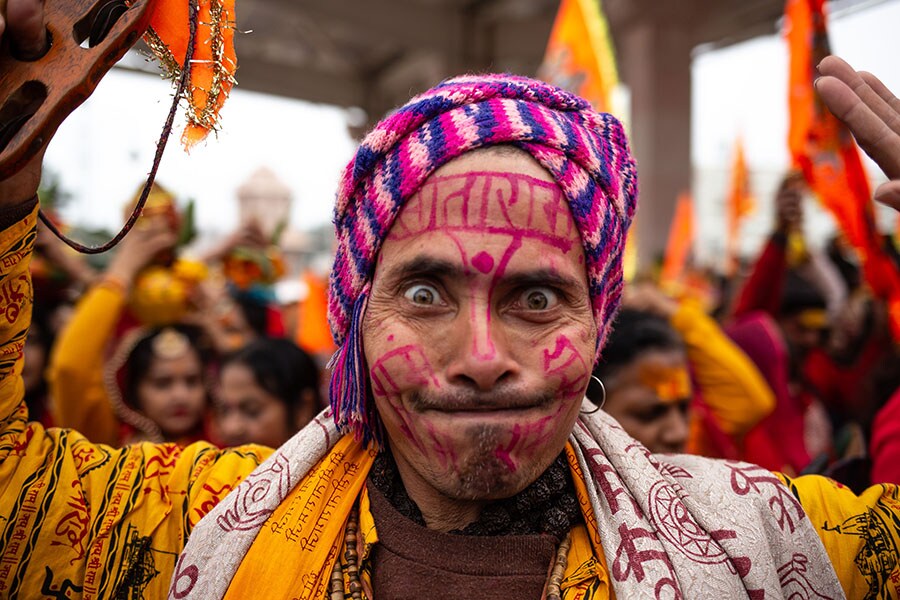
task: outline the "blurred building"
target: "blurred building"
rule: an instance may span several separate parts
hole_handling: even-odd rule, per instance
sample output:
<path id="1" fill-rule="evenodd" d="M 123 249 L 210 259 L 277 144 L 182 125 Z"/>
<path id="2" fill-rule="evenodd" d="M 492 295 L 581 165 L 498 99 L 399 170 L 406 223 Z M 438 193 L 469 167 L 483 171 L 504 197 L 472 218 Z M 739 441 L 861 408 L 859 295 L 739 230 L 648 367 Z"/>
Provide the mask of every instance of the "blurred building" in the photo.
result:
<path id="1" fill-rule="evenodd" d="M 248 179 L 238 187 L 237 194 L 239 221 L 242 225 L 251 220 L 256 220 L 266 235 L 271 237 L 276 231 L 280 231 L 279 244 L 284 254 L 288 269 L 287 278 L 298 275 L 309 268 L 320 270 L 323 263 L 330 264 L 332 255 L 333 239 L 333 228 L 329 225 L 302 232 L 291 225 L 290 214 L 293 197 L 291 189 L 269 168 L 261 167 L 250 175 Z"/>

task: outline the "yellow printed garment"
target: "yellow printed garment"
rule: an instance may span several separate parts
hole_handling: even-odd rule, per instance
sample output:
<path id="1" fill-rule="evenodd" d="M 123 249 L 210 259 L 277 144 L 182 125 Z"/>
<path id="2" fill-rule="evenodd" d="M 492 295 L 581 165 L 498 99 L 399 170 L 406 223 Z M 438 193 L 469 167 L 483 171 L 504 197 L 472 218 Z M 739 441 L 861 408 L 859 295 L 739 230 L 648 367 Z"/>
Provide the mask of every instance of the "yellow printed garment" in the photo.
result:
<path id="1" fill-rule="evenodd" d="M 825 477 L 810 475 L 793 478 L 779 475 L 800 502 L 822 540 L 842 584 L 847 598 L 871 600 L 895 600 L 900 598 L 900 491 L 896 485 L 884 484 L 872 486 L 858 496 L 848 488 Z"/>
<path id="2" fill-rule="evenodd" d="M 28 218 L 4 230 L 0 236 L 0 298 L 4 304 L 0 323 L 0 531 L 0 598 L 14 597 L 31 598 L 165 598 L 175 562 L 194 524 L 272 451 L 252 446 L 223 451 L 203 442 L 181 449 L 174 445 L 140 444 L 119 449 L 92 443 L 74 430 L 46 429 L 36 423 L 27 423 L 21 376 L 23 343 L 30 320 L 32 296 L 28 265 L 35 234 L 35 211 Z"/>

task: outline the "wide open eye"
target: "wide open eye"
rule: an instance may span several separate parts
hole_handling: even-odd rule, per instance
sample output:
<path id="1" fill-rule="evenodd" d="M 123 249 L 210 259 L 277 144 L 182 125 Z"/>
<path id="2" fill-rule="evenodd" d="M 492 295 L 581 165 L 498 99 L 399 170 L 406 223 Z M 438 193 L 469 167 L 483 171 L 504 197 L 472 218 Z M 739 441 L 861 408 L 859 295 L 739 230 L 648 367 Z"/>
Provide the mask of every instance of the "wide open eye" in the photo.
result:
<path id="1" fill-rule="evenodd" d="M 410 286 L 404 293 L 405 298 L 418 305 L 431 306 L 440 303 L 441 299 L 440 292 L 433 286 L 419 283 Z"/>
<path id="2" fill-rule="evenodd" d="M 537 287 L 525 290 L 520 297 L 520 303 L 523 309 L 534 311 L 543 311 L 554 307 L 559 301 L 557 294 L 552 289 L 545 287 Z"/>

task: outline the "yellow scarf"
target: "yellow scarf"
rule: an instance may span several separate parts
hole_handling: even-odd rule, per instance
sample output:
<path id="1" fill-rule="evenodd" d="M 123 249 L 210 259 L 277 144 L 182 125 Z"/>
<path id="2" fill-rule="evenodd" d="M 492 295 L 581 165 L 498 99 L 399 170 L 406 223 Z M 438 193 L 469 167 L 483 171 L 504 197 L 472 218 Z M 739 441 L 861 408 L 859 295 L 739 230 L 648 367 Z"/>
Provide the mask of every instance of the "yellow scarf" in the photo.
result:
<path id="1" fill-rule="evenodd" d="M 241 562 L 225 595 L 226 600 L 261 597 L 261 584 L 265 584 L 264 598 L 324 598 L 336 558 L 343 545 L 345 524 L 353 506 L 361 492 L 376 452 L 364 448 L 350 436 L 343 436 L 279 505 L 259 531 L 247 554 Z"/>

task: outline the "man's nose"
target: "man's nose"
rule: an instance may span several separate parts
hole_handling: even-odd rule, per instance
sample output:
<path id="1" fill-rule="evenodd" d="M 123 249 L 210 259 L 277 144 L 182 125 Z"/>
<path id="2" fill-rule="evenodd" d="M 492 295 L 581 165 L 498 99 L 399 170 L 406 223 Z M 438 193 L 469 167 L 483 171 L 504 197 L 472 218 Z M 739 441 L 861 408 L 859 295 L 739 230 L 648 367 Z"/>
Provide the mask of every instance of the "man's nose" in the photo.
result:
<path id="1" fill-rule="evenodd" d="M 448 368 L 447 377 L 450 382 L 485 391 L 492 389 L 499 384 L 508 382 L 515 378 L 520 371 L 519 366 L 510 348 L 509 341 L 503 326 L 495 321 L 494 316 L 489 308 L 482 306 L 472 310 L 466 315 L 460 315 L 453 329 L 455 333 L 452 337 L 452 358 Z"/>
<path id="2" fill-rule="evenodd" d="M 671 406 L 666 414 L 664 426 L 662 430 L 663 436 L 663 441 L 666 446 L 677 452 L 682 452 L 689 436 L 689 423 L 688 415 L 681 410 L 677 405 Z"/>
<path id="3" fill-rule="evenodd" d="M 227 415 L 219 417 L 217 424 L 221 435 L 229 445 L 234 445 L 242 440 L 244 433 L 244 426 L 243 419 L 238 415 L 232 412 Z"/>

